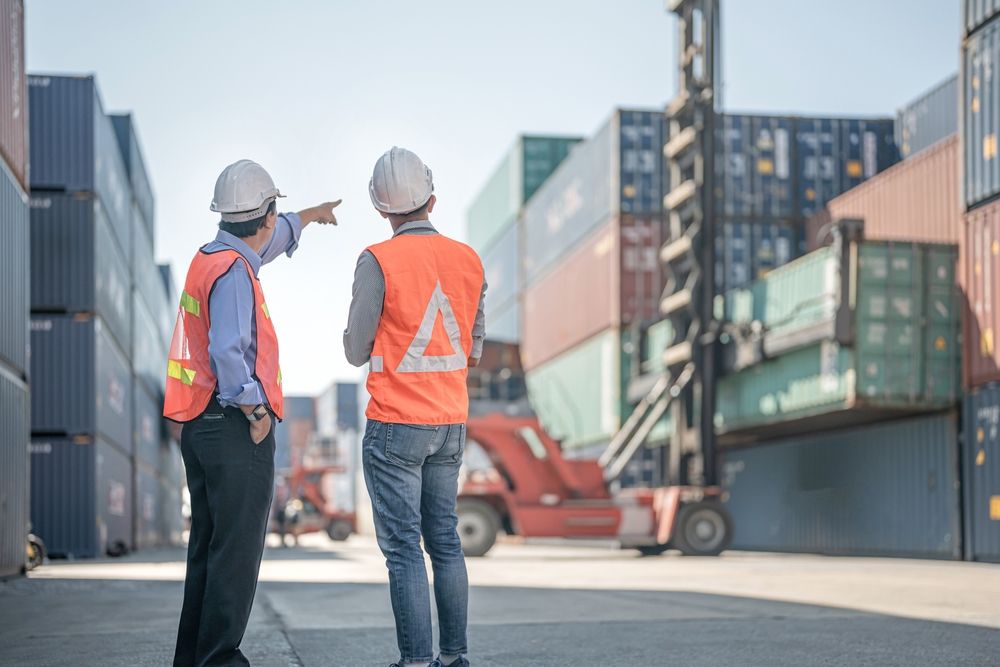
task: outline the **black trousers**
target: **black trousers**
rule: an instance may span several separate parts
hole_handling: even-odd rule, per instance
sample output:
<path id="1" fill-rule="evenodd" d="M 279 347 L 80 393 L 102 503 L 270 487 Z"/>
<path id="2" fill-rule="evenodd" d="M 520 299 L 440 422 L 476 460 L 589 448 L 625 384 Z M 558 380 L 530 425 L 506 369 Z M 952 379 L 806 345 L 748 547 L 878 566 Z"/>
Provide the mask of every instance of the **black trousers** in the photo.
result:
<path id="1" fill-rule="evenodd" d="M 184 597 L 174 659 L 174 667 L 211 667 L 250 664 L 239 649 L 247 624 L 254 597 L 265 538 L 273 488 L 275 443 L 273 425 L 267 437 L 255 446 L 250 435 L 249 422 L 240 409 L 221 406 L 214 398 L 203 414 L 182 426 L 181 447 L 191 499 L 191 524 Z"/>

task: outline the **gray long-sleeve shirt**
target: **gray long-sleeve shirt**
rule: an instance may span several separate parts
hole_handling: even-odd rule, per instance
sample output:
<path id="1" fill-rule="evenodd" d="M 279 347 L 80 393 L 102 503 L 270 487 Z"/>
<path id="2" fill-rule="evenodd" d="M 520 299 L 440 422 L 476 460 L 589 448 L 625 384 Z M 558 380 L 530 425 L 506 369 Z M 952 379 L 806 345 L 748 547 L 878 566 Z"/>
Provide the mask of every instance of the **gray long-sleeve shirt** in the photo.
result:
<path id="1" fill-rule="evenodd" d="M 370 360 L 384 305 L 385 289 L 385 278 L 381 267 L 373 254 L 366 249 L 360 256 L 356 267 L 348 323 L 343 335 L 346 358 L 353 366 L 362 366 Z M 484 300 L 488 285 L 484 277 L 479 305 L 472 332 L 473 345 L 469 358 L 481 358 L 485 331 Z M 429 220 L 415 220 L 404 223 L 396 231 L 392 237 L 404 234 L 433 235 L 439 234 Z"/>

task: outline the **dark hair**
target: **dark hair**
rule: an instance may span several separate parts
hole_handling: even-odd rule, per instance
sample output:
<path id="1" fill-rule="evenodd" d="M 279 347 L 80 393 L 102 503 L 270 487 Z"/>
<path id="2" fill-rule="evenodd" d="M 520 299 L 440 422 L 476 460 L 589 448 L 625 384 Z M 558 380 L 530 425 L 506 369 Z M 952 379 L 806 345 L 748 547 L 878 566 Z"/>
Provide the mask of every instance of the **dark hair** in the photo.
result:
<path id="1" fill-rule="evenodd" d="M 420 207 L 411 211 L 405 213 L 393 214 L 389 214 L 397 218 L 410 218 L 413 216 L 425 214 L 430 202 L 429 198 L 426 203 Z"/>
<path id="2" fill-rule="evenodd" d="M 265 214 L 256 218 L 243 222 L 233 222 L 219 221 L 219 229 L 240 238 L 246 238 L 252 236 L 257 233 L 264 224 L 266 217 L 276 210 L 276 201 L 272 200 L 269 205 Z"/>

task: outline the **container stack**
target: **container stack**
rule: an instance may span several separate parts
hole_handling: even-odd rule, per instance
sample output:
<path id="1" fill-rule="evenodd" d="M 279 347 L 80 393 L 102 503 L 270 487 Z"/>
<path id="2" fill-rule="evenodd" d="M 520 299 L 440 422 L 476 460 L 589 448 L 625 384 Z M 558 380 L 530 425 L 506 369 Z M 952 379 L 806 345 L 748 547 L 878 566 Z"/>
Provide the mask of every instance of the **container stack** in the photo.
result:
<path id="1" fill-rule="evenodd" d="M 31 221 L 32 469 L 31 515 L 35 530 L 53 556 L 92 557 L 161 544 L 180 536 L 180 453 L 163 447 L 162 384 L 167 352 L 163 334 L 168 319 L 165 283 L 152 258 L 152 196 L 131 118 L 106 116 L 94 77 L 34 76 L 29 78 L 32 173 Z"/>
<path id="2" fill-rule="evenodd" d="M 467 217 L 467 229 L 470 245 L 480 254 L 489 288 L 486 304 L 487 328 L 487 339 L 503 343 L 517 343 L 520 339 L 519 296 L 522 282 L 521 259 L 521 230 L 520 217 L 525 203 L 582 139 L 577 137 L 524 136 L 519 137 L 470 207 Z"/>
<path id="3" fill-rule="evenodd" d="M 964 5 L 965 26 L 961 80 L 961 100 L 962 201 L 966 210 L 964 237 L 967 259 L 964 270 L 968 309 L 965 316 L 965 357 L 964 378 L 967 389 L 964 407 L 965 524 L 967 556 L 973 560 L 1000 561 L 1000 393 L 1000 354 L 995 343 L 996 332 L 1000 329 L 1000 296 L 997 289 L 997 278 L 1000 274 L 1000 163 L 997 153 L 997 135 L 1000 130 L 1000 82 L 996 66 L 1000 51 L 1000 4 L 966 1 Z"/>
<path id="4" fill-rule="evenodd" d="M 623 384 L 628 378 L 629 361 L 623 359 L 623 334 L 658 319 L 658 303 L 665 280 L 656 254 L 664 239 L 662 146 L 664 134 L 663 113 L 653 111 L 617 110 L 593 138 L 579 145 L 525 204 L 523 215 L 523 274 L 521 359 L 531 403 L 548 432 L 558 439 L 570 456 L 590 456 L 612 437 L 623 419 Z"/>
<path id="5" fill-rule="evenodd" d="M 3 0 L 0 4 L 0 173 L 0 308 L 4 314 L 0 318 L 0 487 L 4 496 L 0 506 L 0 580 L 24 572 L 29 519 L 28 508 L 28 449 L 30 426 L 29 416 L 28 367 L 29 276 L 30 246 L 27 190 L 28 182 L 27 92 L 24 64 L 24 8 L 21 0 Z"/>
<path id="6" fill-rule="evenodd" d="M 805 226 L 810 253 L 717 300 L 716 315 L 724 324 L 723 371 L 717 385 L 715 425 L 722 456 L 722 479 L 738 529 L 735 546 L 748 549 L 957 558 L 963 554 L 957 409 L 961 396 L 963 224 L 958 202 L 959 143 L 954 115 L 946 110 L 947 83 L 918 98 L 900 112 L 908 156 L 902 162 L 829 201 L 808 219 Z"/>

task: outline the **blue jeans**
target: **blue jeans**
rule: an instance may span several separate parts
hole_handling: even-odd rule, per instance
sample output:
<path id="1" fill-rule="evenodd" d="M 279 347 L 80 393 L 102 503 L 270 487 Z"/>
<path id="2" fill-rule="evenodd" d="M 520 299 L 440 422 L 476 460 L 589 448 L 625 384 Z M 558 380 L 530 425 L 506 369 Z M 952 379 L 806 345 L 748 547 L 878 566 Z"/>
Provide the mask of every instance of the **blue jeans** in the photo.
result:
<path id="1" fill-rule="evenodd" d="M 440 652 L 449 656 L 467 652 L 468 577 L 457 529 L 456 503 L 458 475 L 465 443 L 465 424 L 435 426 L 386 423 L 368 420 L 363 443 L 363 464 L 366 482 L 371 499 L 378 543 L 386 559 L 390 581 L 390 593 L 402 663 L 427 662 L 433 659 L 433 640 L 429 586 L 420 537 L 431 559 L 434 576 L 434 590 L 440 629 Z"/>

